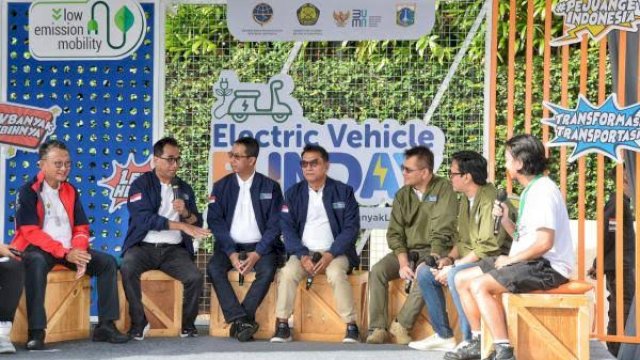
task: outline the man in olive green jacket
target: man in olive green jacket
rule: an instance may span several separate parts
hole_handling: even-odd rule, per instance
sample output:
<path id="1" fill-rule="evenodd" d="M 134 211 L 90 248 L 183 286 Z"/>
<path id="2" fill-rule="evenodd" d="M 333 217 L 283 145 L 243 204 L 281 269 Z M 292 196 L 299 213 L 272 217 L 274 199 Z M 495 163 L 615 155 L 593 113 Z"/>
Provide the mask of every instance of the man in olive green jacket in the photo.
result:
<path id="1" fill-rule="evenodd" d="M 392 252 L 379 261 L 371 270 L 369 277 L 370 301 L 369 313 L 370 317 L 368 343 L 384 343 L 387 339 L 387 298 L 388 282 L 400 278 L 409 281 L 415 281 L 415 268 L 410 267 L 410 253 L 416 253 L 418 257 L 417 263 L 436 260 L 447 255 L 452 247 L 452 240 L 456 232 L 457 199 L 450 183 L 446 179 L 433 175 L 434 159 L 433 153 L 427 147 L 417 146 L 406 151 L 402 169 L 405 185 L 396 193 L 387 234 L 388 245 Z M 424 304 L 419 288 L 414 286 L 401 310 L 389 328 L 389 332 L 395 337 L 397 343 L 407 344 L 412 340 L 408 333 Z"/>
<path id="2" fill-rule="evenodd" d="M 441 351 L 452 351 L 456 346 L 452 327 L 449 323 L 443 287 L 448 286 L 450 295 L 457 309 L 460 328 L 465 343 L 472 342 L 472 334 L 455 287 L 455 277 L 458 272 L 466 268 L 476 266 L 475 262 L 487 257 L 508 253 L 512 239 L 503 228 L 496 233 L 494 229 L 493 206 L 497 196 L 497 191 L 493 184 L 487 182 L 487 162 L 481 154 L 473 151 L 461 151 L 452 155 L 449 176 L 453 189 L 461 195 L 458 211 L 458 236 L 454 246 L 446 257 L 440 259 L 435 266 L 423 266 L 415 272 L 426 304 L 434 334 L 422 340 L 409 343 L 409 347 L 420 350 Z M 510 205 L 510 216 L 515 219 L 515 209 Z M 458 358 L 444 356 L 448 360 Z"/>

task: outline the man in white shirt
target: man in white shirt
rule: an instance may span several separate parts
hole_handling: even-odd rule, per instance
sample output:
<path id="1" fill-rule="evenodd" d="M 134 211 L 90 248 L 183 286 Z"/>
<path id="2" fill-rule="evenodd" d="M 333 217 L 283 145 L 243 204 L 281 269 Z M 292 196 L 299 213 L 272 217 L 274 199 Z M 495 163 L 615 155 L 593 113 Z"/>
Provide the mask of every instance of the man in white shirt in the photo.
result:
<path id="1" fill-rule="evenodd" d="M 532 135 L 517 135 L 506 142 L 506 167 L 509 175 L 524 187 L 520 200 L 517 222 L 515 223 L 507 216 L 502 215 L 508 213 L 507 205 L 496 201 L 494 208 L 494 215 L 500 218 L 501 225 L 514 239 L 508 256 L 504 255 L 482 259 L 476 266 L 460 272 L 455 280 L 464 311 L 476 340 L 469 345 L 480 348 L 481 341 L 477 335 L 480 331 L 480 318 L 484 318 L 494 340 L 494 352 L 491 359 L 514 359 L 513 348 L 509 343 L 504 310 L 501 299 L 501 294 L 506 292 L 521 293 L 554 288 L 566 282 L 573 270 L 575 256 L 570 233 L 568 215 L 562 195 L 554 182 L 544 175 L 547 163 L 543 144 Z M 455 351 L 446 353 L 445 360 L 478 359 L 479 350 L 462 347 Z"/>
<path id="2" fill-rule="evenodd" d="M 16 201 L 16 234 L 12 242 L 14 248 L 23 252 L 22 258 L 25 272 L 25 290 L 29 328 L 26 349 L 31 350 L 44 350 L 45 329 L 48 324 L 44 306 L 47 274 L 57 264 L 76 271 L 78 279 L 86 273 L 97 278 L 99 323 L 93 333 L 93 340 L 115 343 L 123 343 L 128 341 L 129 337 L 119 332 L 113 322 L 119 318 L 119 305 L 117 289 L 117 267 L 115 258 L 109 255 L 89 248 L 89 223 L 83 209 L 78 191 L 67 181 L 72 165 L 69 153 L 65 144 L 56 140 L 49 140 L 40 146 L 38 164 L 40 171 L 35 178 L 21 188 Z"/>
<path id="3" fill-rule="evenodd" d="M 170 137 L 165 137 L 154 144 L 154 169 L 140 176 L 131 184 L 127 206 L 129 211 L 129 225 L 123 248 L 123 258 L 121 269 L 124 290 L 128 301 L 131 320 L 130 336 L 137 340 L 142 340 L 149 328 L 142 303 L 140 275 L 149 270 L 160 270 L 180 281 L 184 285 L 182 328 L 181 337 L 194 337 L 198 335 L 194 324 L 198 313 L 199 298 L 203 287 L 203 277 L 193 261 L 194 253 L 192 238 L 207 237 L 211 232 L 202 228 L 202 218 L 196 206 L 196 200 L 192 187 L 176 175 L 180 165 L 180 151 L 177 141 Z"/>
<path id="4" fill-rule="evenodd" d="M 233 172 L 214 183 L 210 198 L 207 216 L 207 222 L 214 235 L 215 241 L 214 254 L 207 267 L 209 278 L 214 288 L 227 323 L 231 323 L 230 336 L 244 342 L 252 339 L 259 326 L 255 321 L 255 312 L 268 292 L 284 249 L 281 241 L 278 215 L 282 204 L 282 194 L 278 183 L 256 171 L 256 164 L 259 153 L 259 144 L 254 138 L 244 137 L 236 140 L 229 154 L 230 164 Z M 256 276 L 241 304 L 232 288 L 227 275 L 228 271 L 235 268 L 240 278 L 255 270 Z"/>
<path id="5" fill-rule="evenodd" d="M 343 342 L 348 343 L 358 342 L 359 332 L 356 322 L 356 314 L 352 291 L 347 275 L 360 262 L 355 250 L 355 245 L 359 232 L 359 211 L 352 187 L 327 176 L 329 165 L 329 156 L 326 150 L 318 145 L 306 145 L 301 156 L 301 166 L 305 180 L 293 185 L 286 193 L 285 200 L 280 216 L 280 223 L 289 259 L 282 271 L 279 281 L 276 305 L 276 332 L 270 342 L 287 342 L 292 340 L 290 331 L 287 321 L 293 312 L 296 290 L 300 281 L 305 278 L 309 281 L 315 275 L 326 271 L 327 279 L 332 286 L 336 303 L 337 312 L 346 324 L 346 334 Z"/>

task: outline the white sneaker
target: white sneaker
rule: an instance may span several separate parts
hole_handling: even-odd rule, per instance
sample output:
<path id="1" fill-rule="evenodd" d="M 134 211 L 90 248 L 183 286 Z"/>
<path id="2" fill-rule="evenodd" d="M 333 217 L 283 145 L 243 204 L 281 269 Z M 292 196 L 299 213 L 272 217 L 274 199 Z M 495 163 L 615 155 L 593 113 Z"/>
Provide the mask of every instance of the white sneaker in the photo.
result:
<path id="1" fill-rule="evenodd" d="M 454 337 L 446 338 L 442 338 L 437 335 L 439 334 L 434 334 L 429 337 L 419 341 L 413 341 L 408 344 L 408 346 L 414 349 L 419 350 L 444 351 L 452 351 L 456 346 L 455 339 Z"/>
<path id="2" fill-rule="evenodd" d="M 469 345 L 469 342 L 465 340 L 462 341 L 458 344 L 457 345 L 453 350 L 454 351 L 456 351 L 461 348 L 467 345 L 468 343 Z"/>
<path id="3" fill-rule="evenodd" d="M 10 339 L 10 335 L 12 327 L 12 322 L 8 321 L 2 321 L 0 324 L 0 354 L 11 354 L 16 352 L 15 346 L 11 343 Z"/>
<path id="4" fill-rule="evenodd" d="M 16 348 L 15 347 L 11 342 L 9 338 L 7 337 L 2 336 L 1 338 L 0 336 L 0 354 L 12 354 L 16 352 Z"/>

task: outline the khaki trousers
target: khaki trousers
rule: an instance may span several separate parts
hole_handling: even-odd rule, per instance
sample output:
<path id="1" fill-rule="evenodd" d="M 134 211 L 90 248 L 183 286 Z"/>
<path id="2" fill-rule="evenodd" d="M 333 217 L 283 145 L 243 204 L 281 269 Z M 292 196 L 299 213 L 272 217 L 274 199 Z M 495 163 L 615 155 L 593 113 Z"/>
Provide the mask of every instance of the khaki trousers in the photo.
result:
<path id="1" fill-rule="evenodd" d="M 388 283 L 392 280 L 399 279 L 399 262 L 395 253 L 389 253 L 377 263 L 374 265 L 369 274 L 369 329 L 388 329 L 389 322 L 387 318 L 388 310 Z M 411 329 L 424 304 L 420 288 L 417 284 L 413 284 L 412 288 L 405 302 L 397 315 L 398 322 L 406 329 Z"/>
<path id="2" fill-rule="evenodd" d="M 345 255 L 336 257 L 327 267 L 326 272 L 327 280 L 332 287 L 336 304 L 337 312 L 345 323 L 351 323 L 356 321 L 356 314 L 355 307 L 351 285 L 348 280 L 349 261 Z M 287 319 L 293 314 L 295 298 L 299 282 L 308 276 L 297 256 L 291 256 L 284 267 L 280 270 L 276 306 L 276 318 Z"/>

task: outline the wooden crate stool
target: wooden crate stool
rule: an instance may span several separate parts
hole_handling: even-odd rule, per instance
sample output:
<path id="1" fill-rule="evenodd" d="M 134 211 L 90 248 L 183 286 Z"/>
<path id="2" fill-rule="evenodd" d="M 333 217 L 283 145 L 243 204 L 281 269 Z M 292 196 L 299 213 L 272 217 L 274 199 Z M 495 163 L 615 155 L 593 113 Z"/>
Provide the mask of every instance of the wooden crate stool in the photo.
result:
<path id="1" fill-rule="evenodd" d="M 308 291 L 305 287 L 306 283 L 303 279 L 300 283 L 297 290 L 293 316 L 294 320 L 292 334 L 295 340 L 312 341 L 341 342 L 344 338 L 346 330 L 346 325 L 337 312 L 332 288 L 324 274 L 314 276 L 313 285 Z M 360 330 L 361 337 L 366 335 L 367 321 L 365 300 L 366 296 L 366 287 L 368 279 L 368 271 L 354 271 L 348 278 L 352 287 L 357 316 L 357 324 Z M 275 320 L 270 328 L 272 332 L 275 328 Z"/>
<path id="2" fill-rule="evenodd" d="M 267 294 L 257 310 L 255 320 L 260 325 L 259 329 L 254 336 L 255 339 L 269 339 L 273 336 L 276 320 L 275 312 L 276 296 L 276 279 L 270 286 Z M 211 290 L 211 302 L 209 332 L 209 336 L 226 337 L 229 335 L 230 324 L 226 323 L 217 297 L 215 291 Z M 228 271 L 228 278 L 237 297 L 242 302 L 255 278 L 255 271 L 246 275 L 242 287 L 239 283 L 238 271 Z"/>
<path id="3" fill-rule="evenodd" d="M 141 277 L 142 301 L 146 318 L 150 325 L 150 329 L 147 336 L 152 337 L 162 337 L 179 336 L 181 331 L 182 325 L 183 287 L 182 283 L 161 271 L 155 270 L 144 272 Z M 120 276 L 118 279 L 118 288 L 120 304 L 120 318 L 116 323 L 117 328 L 122 332 L 126 332 L 130 327 L 129 307 L 124 292 Z"/>
<path id="4" fill-rule="evenodd" d="M 45 301 L 45 309 L 47 316 L 46 343 L 80 339 L 88 339 L 90 332 L 90 280 L 88 276 L 84 276 L 77 280 L 75 279 L 76 273 L 61 266 L 57 266 L 48 274 Z M 25 294 L 23 293 L 15 315 L 11 335 L 11 340 L 16 343 L 26 343 L 27 339 L 28 326 Z"/>
<path id="5" fill-rule="evenodd" d="M 523 294 L 503 294 L 503 302 L 506 314 L 509 338 L 511 343 L 514 347 L 515 357 L 519 360 L 570 360 L 574 359 L 581 360 L 589 359 L 590 318 L 590 299 L 587 294 L 593 287 L 590 283 L 581 281 L 571 281 L 554 289 Z M 490 354 L 493 341 L 483 319 L 482 332 L 482 359 Z"/>
<path id="6" fill-rule="evenodd" d="M 389 282 L 388 319 L 390 322 L 394 321 L 397 315 L 405 302 L 408 295 L 405 293 L 405 280 L 399 279 Z M 432 327 L 430 322 L 428 313 L 424 306 L 414 324 L 410 332 L 410 336 L 414 341 L 421 340 L 434 334 L 435 332 Z M 454 333 L 457 343 L 461 340 L 462 336 L 459 327 L 457 310 L 447 287 L 443 287 L 449 323 Z M 393 335 L 390 339 L 392 343 L 397 343 Z M 412 286 L 419 286 L 416 282 Z"/>

